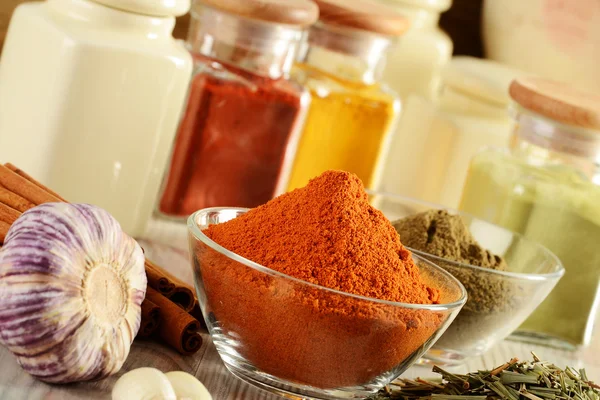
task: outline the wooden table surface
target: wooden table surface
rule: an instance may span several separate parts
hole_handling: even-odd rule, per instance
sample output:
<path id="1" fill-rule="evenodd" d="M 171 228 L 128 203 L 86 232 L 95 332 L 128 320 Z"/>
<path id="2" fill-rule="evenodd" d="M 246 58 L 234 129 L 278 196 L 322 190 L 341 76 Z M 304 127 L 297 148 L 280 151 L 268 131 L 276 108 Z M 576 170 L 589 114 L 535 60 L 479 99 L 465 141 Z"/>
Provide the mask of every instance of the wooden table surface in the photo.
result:
<path id="1" fill-rule="evenodd" d="M 166 372 L 174 370 L 182 370 L 193 374 L 203 382 L 215 400 L 274 400 L 282 398 L 253 387 L 237 379 L 226 370 L 208 335 L 204 334 L 204 344 L 197 354 L 185 357 L 159 344 L 145 341 L 137 341 L 133 344 L 130 355 L 119 374 L 97 382 L 58 386 L 45 384 L 36 380 L 21 370 L 14 358 L 7 350 L 0 348 L 0 400 L 43 399 L 52 400 L 97 399 L 110 399 L 111 390 L 118 377 L 127 371 L 141 367 L 154 367 Z M 579 368 L 585 367 L 591 380 L 600 381 L 600 357 L 596 357 L 597 352 L 591 350 L 581 351 L 577 354 L 510 341 L 504 341 L 483 356 L 472 359 L 462 366 L 448 369 L 457 372 L 465 372 L 480 369 L 491 369 L 514 357 L 525 360 L 530 358 L 529 352 L 533 350 L 542 358 L 553 362 L 562 367 L 568 365 Z M 179 278 L 191 280 L 191 271 L 185 250 L 178 250 L 167 247 L 140 241 L 148 257 L 164 267 L 168 266 Z M 409 378 L 434 376 L 430 367 L 414 366 L 402 375 Z"/>

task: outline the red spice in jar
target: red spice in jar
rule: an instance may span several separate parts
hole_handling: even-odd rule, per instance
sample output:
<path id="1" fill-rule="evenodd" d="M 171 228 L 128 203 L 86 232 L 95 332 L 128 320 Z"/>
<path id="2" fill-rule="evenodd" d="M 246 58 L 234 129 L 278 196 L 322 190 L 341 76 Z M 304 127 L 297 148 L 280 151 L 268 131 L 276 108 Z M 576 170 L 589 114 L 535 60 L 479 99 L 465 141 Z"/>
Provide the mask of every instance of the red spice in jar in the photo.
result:
<path id="1" fill-rule="evenodd" d="M 240 347 L 236 350 L 259 369 L 279 378 L 323 388 L 335 388 L 365 384 L 398 366 L 422 347 L 448 317 L 448 312 L 409 309 L 379 302 L 359 299 L 293 282 L 288 279 L 269 275 L 231 260 L 204 245 L 197 245 L 196 253 L 209 307 L 223 331 L 239 339 Z M 271 269 L 314 284 L 358 295 L 397 302 L 425 304 L 437 303 L 447 295 L 432 286 L 422 277 L 409 252 L 400 242 L 397 233 L 382 213 L 371 206 L 361 182 L 355 175 L 339 171 L 328 171 L 304 187 L 285 194 L 228 222 L 209 226 L 204 233 L 218 244 L 244 257 Z"/>
<path id="2" fill-rule="evenodd" d="M 192 79 L 185 112 L 180 123 L 168 173 L 158 209 L 164 214 L 172 216 L 186 216 L 199 209 L 216 206 L 254 207 L 264 203 L 286 188 L 289 165 L 294 154 L 302 118 L 301 88 L 284 79 L 273 80 L 208 60 L 206 68 Z"/>

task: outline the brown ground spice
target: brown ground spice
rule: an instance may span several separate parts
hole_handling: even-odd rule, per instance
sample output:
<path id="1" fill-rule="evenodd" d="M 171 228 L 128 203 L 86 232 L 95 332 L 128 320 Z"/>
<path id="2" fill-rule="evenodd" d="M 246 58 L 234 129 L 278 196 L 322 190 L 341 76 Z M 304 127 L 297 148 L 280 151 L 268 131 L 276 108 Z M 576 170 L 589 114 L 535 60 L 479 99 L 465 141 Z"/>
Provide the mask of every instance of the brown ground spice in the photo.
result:
<path id="1" fill-rule="evenodd" d="M 397 366 L 420 349 L 445 320 L 449 313 L 406 309 L 329 292 L 266 274 L 232 261 L 203 245 L 196 247 L 200 272 L 212 313 L 219 322 L 222 329 L 240 339 L 239 353 L 263 371 L 284 379 L 323 388 L 332 388 L 364 384 Z M 355 175 L 339 171 L 328 171 L 302 188 L 283 195 L 228 222 L 211 226 L 203 232 L 222 246 L 255 262 L 299 279 L 348 293 L 399 302 L 427 304 L 455 301 L 457 296 L 434 288 L 427 277 L 420 273 L 409 252 L 399 241 L 397 233 L 381 212 L 371 207 L 361 182 Z"/>
<path id="2" fill-rule="evenodd" d="M 502 258 L 481 247 L 473 237 L 465 223 L 459 215 L 453 215 L 444 210 L 429 210 L 396 221 L 392 224 L 399 234 L 403 245 L 449 260 L 487 268 L 504 270 L 507 266 Z"/>
<path id="3" fill-rule="evenodd" d="M 478 345 L 494 335 L 520 306 L 521 291 L 518 286 L 508 281 L 501 275 L 481 272 L 480 270 L 464 267 L 444 261 L 445 260 L 502 271 L 508 268 L 506 261 L 501 257 L 482 247 L 475 239 L 461 216 L 451 214 L 444 210 L 433 209 L 403 218 L 392 223 L 404 245 L 413 249 L 444 259 L 440 260 L 424 254 L 422 256 L 429 259 L 455 276 L 466 288 L 468 295 L 467 302 L 452 324 L 436 344 L 436 347 L 473 352 L 472 348 Z"/>

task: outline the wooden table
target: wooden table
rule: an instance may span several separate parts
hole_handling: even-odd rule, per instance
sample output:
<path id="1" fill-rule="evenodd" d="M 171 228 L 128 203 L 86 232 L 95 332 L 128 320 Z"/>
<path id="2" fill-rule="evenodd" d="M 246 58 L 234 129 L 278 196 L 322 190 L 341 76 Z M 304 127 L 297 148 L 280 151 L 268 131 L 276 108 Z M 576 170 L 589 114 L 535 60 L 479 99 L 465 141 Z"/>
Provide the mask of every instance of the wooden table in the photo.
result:
<path id="1" fill-rule="evenodd" d="M 119 374 L 97 382 L 58 386 L 45 384 L 34 379 L 20 369 L 14 358 L 7 350 L 0 348 L 0 400 L 38 400 L 110 399 L 111 390 L 117 378 L 125 372 L 136 368 L 152 366 L 163 371 L 181 370 L 194 374 L 205 384 L 215 400 L 276 400 L 281 398 L 253 387 L 237 379 L 227 371 L 220 359 L 208 335 L 203 334 L 204 342 L 200 351 L 193 356 L 184 357 L 159 344 L 142 341 L 136 341 L 126 362 Z M 529 351 L 534 350 L 540 357 L 551 361 L 562 367 L 568 365 L 579 368 L 586 367 L 589 378 L 600 381 L 600 359 L 596 358 L 597 351 L 589 350 L 578 354 L 509 341 L 504 341 L 483 356 L 472 359 L 462 366 L 448 369 L 457 372 L 465 372 L 480 369 L 491 369 L 514 357 L 522 359 L 530 359 Z M 163 266 L 167 266 L 182 279 L 191 280 L 191 271 L 185 251 L 140 241 L 148 257 Z M 434 376 L 430 371 L 431 367 L 413 366 L 403 376 L 412 378 Z"/>

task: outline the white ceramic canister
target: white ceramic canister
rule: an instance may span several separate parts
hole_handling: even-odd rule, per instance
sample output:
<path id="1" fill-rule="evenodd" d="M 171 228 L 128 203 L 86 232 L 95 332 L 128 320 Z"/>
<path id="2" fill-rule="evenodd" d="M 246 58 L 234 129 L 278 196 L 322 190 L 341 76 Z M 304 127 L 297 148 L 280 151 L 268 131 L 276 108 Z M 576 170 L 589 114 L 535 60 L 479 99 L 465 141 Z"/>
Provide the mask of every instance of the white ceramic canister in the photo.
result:
<path id="1" fill-rule="evenodd" d="M 381 191 L 400 194 L 456 208 L 459 203 L 470 160 L 475 153 L 485 146 L 507 146 L 510 139 L 513 123 L 508 113 L 509 100 L 508 89 L 513 78 L 522 75 L 519 71 L 491 61 L 463 56 L 453 57 L 442 71 L 442 89 L 438 99 L 434 102 L 414 95 L 407 99 L 397 134 L 394 138 L 386 162 Z"/>
<path id="2" fill-rule="evenodd" d="M 449 9 L 452 4 L 452 0 L 381 0 L 387 5 L 393 8 L 407 18 L 410 22 L 410 27 L 387 56 L 383 77 L 383 81 L 400 94 L 401 98 L 405 99 L 412 94 L 416 94 L 428 99 L 432 99 L 437 95 L 441 80 L 441 71 L 450 59 L 452 54 L 453 44 L 449 36 L 439 28 L 438 24 L 441 13 Z"/>
<path id="3" fill-rule="evenodd" d="M 190 0 L 48 0 L 20 5 L 13 14 L 0 62 L 0 160 L 14 163 L 70 201 L 92 203 L 104 208 L 116 217 L 125 231 L 134 236 L 141 234 L 152 211 L 173 139 L 192 70 L 191 56 L 172 36 L 176 16 L 185 14 L 190 6 Z"/>
<path id="4" fill-rule="evenodd" d="M 483 35 L 486 57 L 537 75 L 568 83 L 583 90 L 600 93 L 600 75 L 597 70 L 600 63 L 600 0 L 485 0 L 483 8 Z"/>

